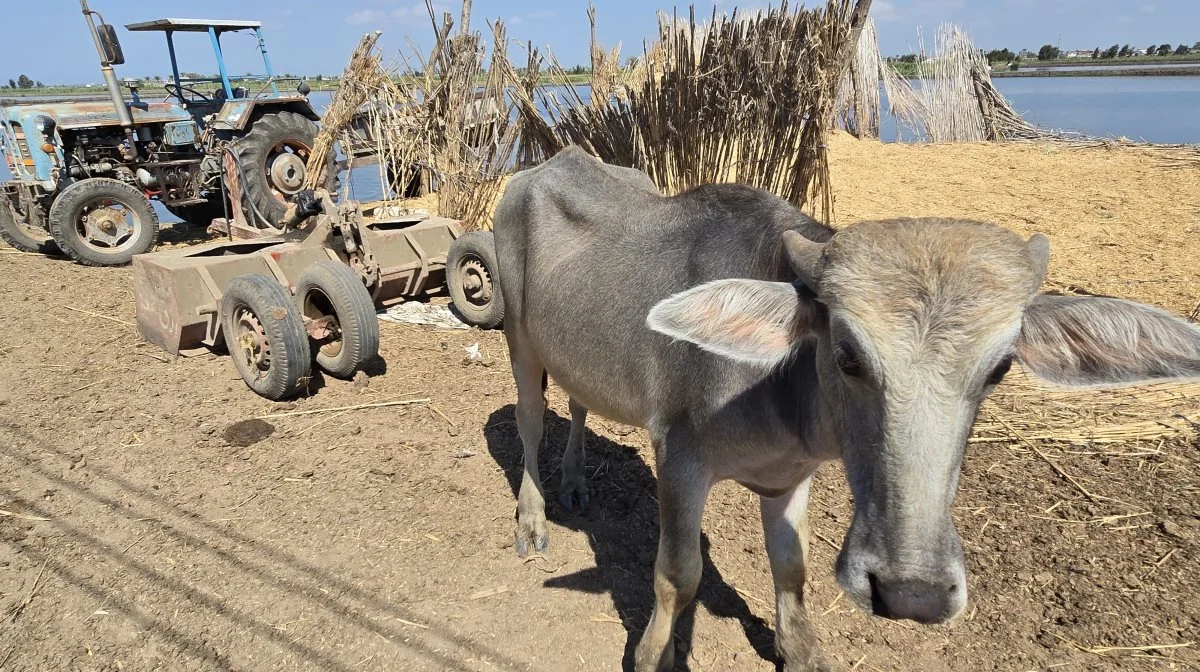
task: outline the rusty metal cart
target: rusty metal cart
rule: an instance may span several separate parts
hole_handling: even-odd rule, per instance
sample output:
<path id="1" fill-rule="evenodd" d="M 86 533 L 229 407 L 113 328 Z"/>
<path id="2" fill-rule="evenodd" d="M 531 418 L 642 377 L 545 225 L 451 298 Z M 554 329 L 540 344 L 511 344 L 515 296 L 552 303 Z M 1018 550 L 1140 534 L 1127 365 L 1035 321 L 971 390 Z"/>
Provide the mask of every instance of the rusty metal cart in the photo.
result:
<path id="1" fill-rule="evenodd" d="M 324 372 L 337 377 L 350 377 L 378 354 L 379 328 L 375 308 L 438 291 L 449 281 L 452 299 L 467 321 L 484 327 L 496 327 L 503 315 L 502 299 L 495 283 L 495 254 L 490 232 L 463 233 L 459 221 L 381 207 L 372 212 L 352 201 L 335 204 L 327 191 L 320 190 L 293 200 L 280 235 L 242 240 L 232 240 L 135 256 L 133 266 L 137 324 L 142 336 L 174 355 L 186 355 L 226 347 L 245 382 L 257 393 L 274 400 L 294 395 L 305 387 L 314 361 Z"/>

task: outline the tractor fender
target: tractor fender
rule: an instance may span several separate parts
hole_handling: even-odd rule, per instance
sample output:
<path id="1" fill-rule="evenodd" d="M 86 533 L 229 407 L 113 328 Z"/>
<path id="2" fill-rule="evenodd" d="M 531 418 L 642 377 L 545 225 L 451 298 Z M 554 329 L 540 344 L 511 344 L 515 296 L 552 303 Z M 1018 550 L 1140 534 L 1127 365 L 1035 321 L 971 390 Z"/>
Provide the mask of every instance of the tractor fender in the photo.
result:
<path id="1" fill-rule="evenodd" d="M 266 112 L 288 111 L 297 113 L 313 121 L 319 121 L 320 117 L 313 109 L 307 98 L 298 95 L 287 97 L 227 101 L 213 119 L 206 126 L 221 131 L 244 131 L 256 117 Z"/>

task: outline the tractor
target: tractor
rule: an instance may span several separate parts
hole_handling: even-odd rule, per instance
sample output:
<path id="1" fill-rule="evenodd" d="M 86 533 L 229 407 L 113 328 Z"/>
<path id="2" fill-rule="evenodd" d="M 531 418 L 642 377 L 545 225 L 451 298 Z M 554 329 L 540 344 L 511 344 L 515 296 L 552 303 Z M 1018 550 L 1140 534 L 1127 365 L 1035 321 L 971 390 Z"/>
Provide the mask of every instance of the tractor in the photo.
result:
<path id="1" fill-rule="evenodd" d="M 149 200 L 157 200 L 170 212 L 191 223 L 204 223 L 229 213 L 229 199 L 236 197 L 238 209 L 257 226 L 270 228 L 283 217 L 288 199 L 300 191 L 306 179 L 306 162 L 317 134 L 319 117 L 306 97 L 311 88 L 301 79 L 293 92 L 280 90 L 284 79 L 273 74 L 260 22 L 165 19 L 126 25 L 130 32 L 160 32 L 165 35 L 172 71 L 163 101 L 144 101 L 137 81 L 125 79 L 128 101 L 112 67 L 125 63 L 115 28 L 82 0 L 80 4 L 98 53 L 109 99 L 21 104 L 0 108 L 0 147 L 14 180 L 0 184 L 0 238 L 21 251 L 53 253 L 56 249 L 82 265 L 120 266 L 154 247 L 160 223 Z M 176 57 L 175 40 L 180 34 L 206 35 L 211 43 L 220 76 L 184 79 Z M 230 78 L 222 50 L 222 35 L 251 30 L 257 42 L 266 74 Z M 317 182 L 336 194 L 337 171 L 332 156 Z"/>

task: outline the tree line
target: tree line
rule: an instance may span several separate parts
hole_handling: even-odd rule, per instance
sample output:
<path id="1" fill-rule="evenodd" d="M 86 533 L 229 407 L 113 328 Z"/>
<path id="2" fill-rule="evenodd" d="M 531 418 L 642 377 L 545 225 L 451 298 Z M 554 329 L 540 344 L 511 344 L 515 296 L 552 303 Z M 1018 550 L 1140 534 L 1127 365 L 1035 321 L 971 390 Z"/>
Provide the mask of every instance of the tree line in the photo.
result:
<path id="1" fill-rule="evenodd" d="M 14 79 L 10 78 L 8 81 L 8 88 L 13 89 L 21 89 L 44 88 L 44 84 L 40 81 L 33 80 L 23 73 L 18 78 Z"/>
<path id="2" fill-rule="evenodd" d="M 1163 57 L 1171 55 L 1184 56 L 1194 53 L 1200 53 L 1200 40 L 1193 45 L 1181 44 L 1174 47 L 1168 43 L 1150 45 L 1145 51 L 1145 55 Z M 1122 45 L 1114 44 L 1106 49 L 1096 47 L 1091 53 L 1091 59 L 1103 60 L 1141 55 L 1140 51 L 1129 44 Z M 1058 60 L 1064 56 L 1062 49 L 1050 44 L 1046 44 L 1041 47 L 1037 53 L 1037 60 L 1042 61 Z M 1013 60 L 1018 56 L 1007 49 L 987 51 L 987 58 L 990 63 L 999 62 L 1008 62 Z"/>

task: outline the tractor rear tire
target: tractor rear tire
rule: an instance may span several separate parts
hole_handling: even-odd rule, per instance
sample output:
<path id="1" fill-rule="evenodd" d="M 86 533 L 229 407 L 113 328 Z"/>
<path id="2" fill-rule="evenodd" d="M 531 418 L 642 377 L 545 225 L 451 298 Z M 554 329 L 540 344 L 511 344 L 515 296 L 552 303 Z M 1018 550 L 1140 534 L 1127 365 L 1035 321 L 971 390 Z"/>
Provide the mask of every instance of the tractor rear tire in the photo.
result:
<path id="1" fill-rule="evenodd" d="M 302 273 L 296 285 L 295 299 L 304 317 L 313 320 L 331 317 L 329 337 L 310 341 L 310 348 L 314 351 L 317 365 L 332 376 L 340 378 L 350 378 L 367 363 L 378 356 L 380 329 L 372 297 L 355 272 L 345 264 L 330 260 L 315 263 Z"/>
<path id="2" fill-rule="evenodd" d="M 495 328 L 502 323 L 505 310 L 504 298 L 500 290 L 497 261 L 493 233 L 486 231 L 466 232 L 452 243 L 447 254 L 446 269 L 447 286 L 454 306 L 469 324 L 485 329 Z"/>
<path id="3" fill-rule="evenodd" d="M 287 199 L 302 189 L 306 178 L 305 166 L 319 130 L 315 122 L 296 112 L 281 111 L 264 114 L 253 121 L 249 131 L 235 143 L 241 176 L 243 205 L 248 214 L 266 220 L 265 224 L 277 227 L 287 208 Z M 338 178 L 333 152 L 330 152 L 325 170 L 325 188 L 332 193 L 336 193 Z"/>
<path id="4" fill-rule="evenodd" d="M 5 196 L 0 195 L 0 239 L 15 249 L 23 252 L 49 254 L 57 254 L 59 251 L 53 240 L 52 236 L 48 232 L 24 222 L 15 211 Z"/>
<path id="5" fill-rule="evenodd" d="M 222 298 L 220 312 L 223 339 L 239 373 L 251 390 L 268 399 L 279 400 L 294 395 L 305 388 L 311 373 L 311 357 L 308 339 L 298 310 L 286 290 L 274 279 L 262 274 L 246 274 L 235 277 L 229 284 Z"/>
<path id="6" fill-rule="evenodd" d="M 118 266 L 130 263 L 133 256 L 150 251 L 155 245 L 159 230 L 159 219 L 144 194 L 131 185 L 110 178 L 89 178 L 72 183 L 59 193 L 51 206 L 48 221 L 50 233 L 63 253 L 79 264 L 91 266 Z"/>

